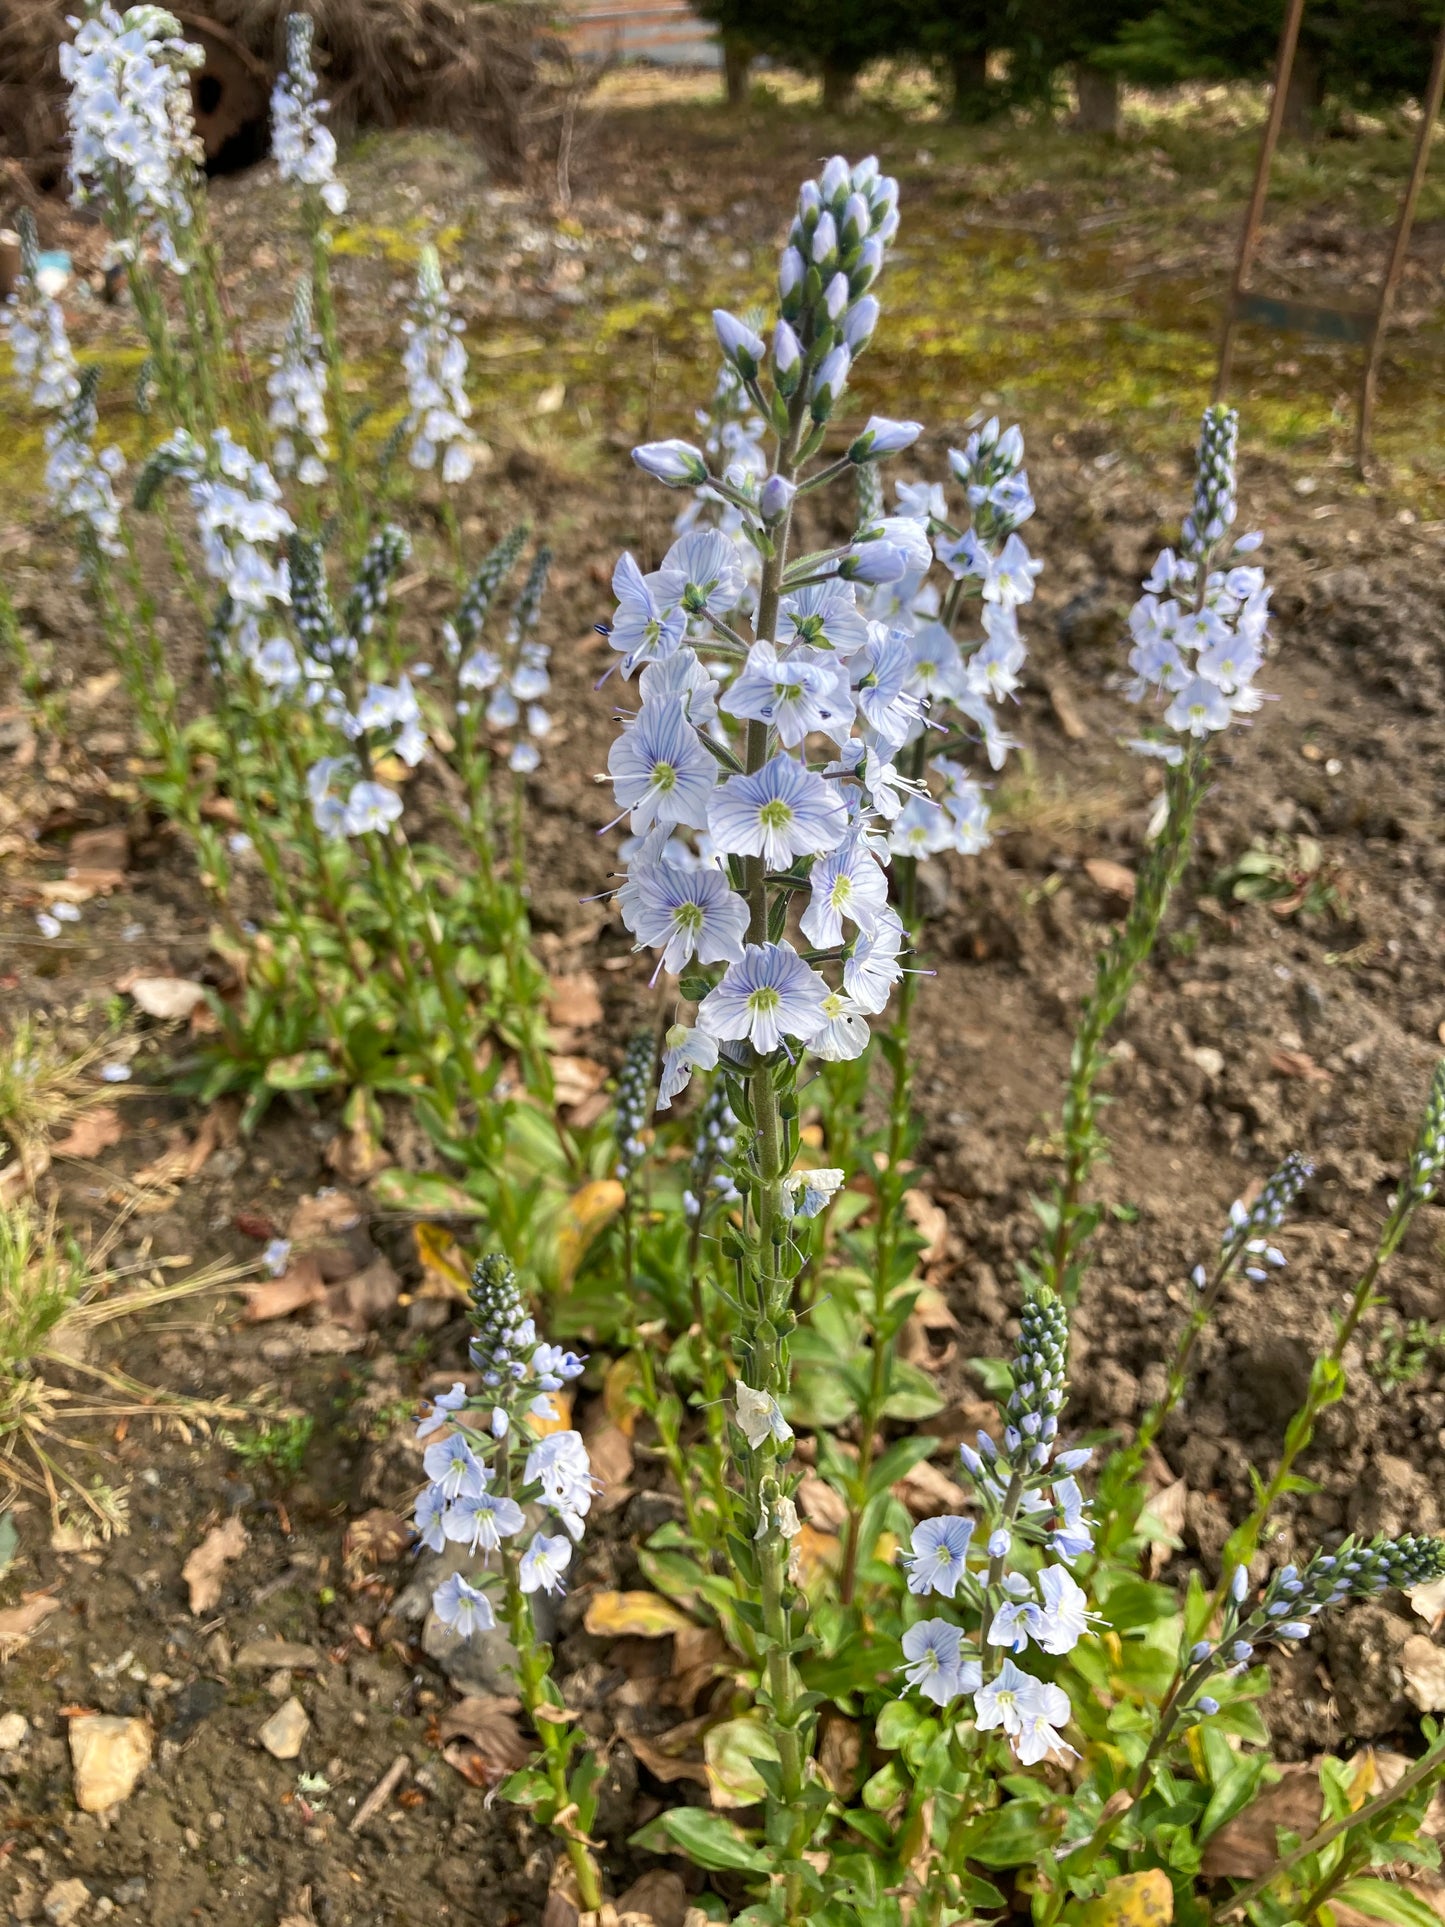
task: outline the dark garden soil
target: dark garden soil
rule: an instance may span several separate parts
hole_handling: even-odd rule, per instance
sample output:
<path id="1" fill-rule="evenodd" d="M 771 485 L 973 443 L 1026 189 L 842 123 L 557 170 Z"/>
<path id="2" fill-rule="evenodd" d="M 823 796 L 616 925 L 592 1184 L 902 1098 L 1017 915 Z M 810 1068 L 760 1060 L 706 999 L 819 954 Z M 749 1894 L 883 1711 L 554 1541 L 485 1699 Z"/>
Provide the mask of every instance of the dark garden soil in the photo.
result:
<path id="1" fill-rule="evenodd" d="M 528 791 L 533 921 L 550 972 L 593 974 L 605 1012 L 578 1047 L 612 1065 L 628 1028 L 658 1011 L 604 889 L 610 692 L 597 693 L 612 559 L 627 544 L 653 562 L 668 538 L 664 510 L 624 456 L 641 433 L 682 433 L 710 378 L 705 307 L 759 289 L 796 179 L 841 140 L 874 144 L 906 177 L 897 341 L 886 318 L 861 402 L 928 419 L 930 471 L 982 401 L 1023 420 L 1038 511 L 1029 539 L 1048 564 L 1025 624 L 1032 651 L 994 847 L 931 867 L 917 1012 L 918 1187 L 947 1213 L 929 1268 L 961 1327 L 938 1368 L 949 1409 L 931 1426 L 949 1446 L 981 1418 L 966 1359 L 1005 1349 L 1037 1223 L 1075 1009 L 1140 853 L 1157 779 L 1121 749 L 1120 621 L 1157 546 L 1177 526 L 1248 138 L 1216 131 L 1218 199 L 1183 221 L 1184 136 L 1135 137 L 1073 169 L 1063 135 L 1006 137 L 883 122 L 860 133 L 793 114 L 773 126 L 654 99 L 602 113 L 579 146 L 568 209 L 487 186 L 465 151 L 416 137 L 367 142 L 351 168 L 359 237 L 337 271 L 359 388 L 382 402 L 381 435 L 399 403 L 390 345 L 417 241 L 437 225 L 465 282 L 479 423 L 493 454 L 463 501 L 463 531 L 479 548 L 525 514 L 559 550 L 548 614 L 561 724 Z M 1430 434 L 1441 400 L 1427 320 L 1438 300 L 1445 232 L 1424 233 L 1386 386 L 1388 469 L 1367 488 L 1345 466 L 1347 359 L 1254 343 L 1244 358 L 1243 523 L 1263 528 L 1277 608 L 1274 701 L 1222 754 L 1196 857 L 1119 1042 L 1099 1190 L 1112 1204 L 1077 1318 L 1072 1423 L 1127 1430 L 1162 1384 L 1162 1360 L 1231 1199 L 1295 1147 L 1317 1163 L 1280 1276 L 1233 1290 L 1202 1347 L 1196 1386 L 1151 1469 L 1183 1520 L 1166 1580 L 1216 1559 L 1370 1249 L 1445 1035 L 1445 620 Z M 96 1436 L 131 1506 L 128 1535 L 70 1551 L 32 1499 L 0 1604 L 52 1587 L 61 1603 L 0 1673 L 0 1708 L 32 1723 L 22 1746 L 0 1756 L 0 1912 L 33 1920 L 59 1882 L 84 1880 L 90 1918 L 228 1927 L 541 1921 L 554 1854 L 549 1840 L 490 1797 L 488 1753 L 443 1739 L 456 1688 L 420 1647 L 407 1559 L 384 1535 L 420 1477 L 406 1407 L 463 1361 L 463 1325 L 406 1298 L 379 1328 L 357 1333 L 303 1316 L 248 1326 L 233 1295 L 181 1303 L 164 1327 L 100 1335 L 97 1356 L 171 1392 L 315 1417 L 296 1478 L 243 1462 L 206 1423 L 129 1418 Z M 208 924 L 186 851 L 138 806 L 133 729 L 54 526 L 25 516 L 34 444 L 14 414 L 15 478 L 0 483 L 0 563 L 45 676 L 39 709 L 11 686 L 0 720 L 4 1004 L 97 1035 L 125 973 L 205 974 Z M 1318 1488 L 1285 1508 L 1278 1558 L 1329 1533 L 1439 1529 L 1445 1473 L 1445 1370 L 1438 1350 L 1393 1384 L 1384 1327 L 1445 1321 L 1445 1219 L 1424 1210 L 1304 1467 Z M 198 1114 L 139 1077 L 120 1100 L 126 1135 L 97 1162 L 53 1166 L 61 1213 L 84 1240 L 130 1209 L 120 1237 L 130 1259 L 255 1260 L 257 1233 L 327 1182 L 334 1116 L 281 1110 L 168 1188 L 132 1182 Z M 1269 1714 L 1287 1757 L 1408 1739 L 1413 1721 L 1399 1654 L 1422 1625 L 1400 1604 L 1347 1611 L 1281 1674 Z M 671 1667 L 670 1642 L 598 1641 L 580 1629 L 592 1590 L 641 1583 L 631 1547 L 669 1511 L 642 1456 L 630 1499 L 602 1518 L 558 1626 L 561 1689 L 604 1741 Z M 1281 276 L 1378 272 L 1381 183 L 1396 150 L 1369 147 L 1351 191 L 1291 204 L 1269 244 Z M 255 176 L 218 183 L 214 202 L 240 311 L 260 329 L 283 316 L 288 245 L 273 184 Z M 111 1815 L 83 1815 L 73 1800 L 66 1709 L 149 1717 L 156 1762 Z M 125 880 L 50 943 L 33 924 L 40 882 L 61 875 L 72 835 L 109 826 L 126 831 Z M 613 1894 L 656 1864 L 625 1842 L 661 1803 L 701 1790 L 664 1781 L 616 1741 L 598 1828 Z M 1315 868 L 1298 906 L 1236 902 L 1219 879 L 1255 841 Z M 180 1567 L 211 1530 L 234 1516 L 247 1536 L 211 1610 L 191 1613 Z M 271 1759 L 256 1734 L 292 1693 L 310 1721 L 299 1758 Z M 122 362 L 125 316 L 76 303 L 82 345 Z M 367 1229 L 410 1289 L 417 1273 L 407 1225 L 375 1213 Z M 200 653 L 177 611 L 173 660 L 193 700 L 204 692 Z M 422 573 L 406 604 L 420 640 L 448 590 Z M 380 1813 L 352 1829 L 359 1805 L 400 1756 L 406 1767 Z M 148 1073 L 185 1042 L 151 1026 L 138 1065 Z M 390 1149 L 404 1163 L 421 1151 L 398 1119 Z M 56 226 L 82 260 L 84 231 Z"/>

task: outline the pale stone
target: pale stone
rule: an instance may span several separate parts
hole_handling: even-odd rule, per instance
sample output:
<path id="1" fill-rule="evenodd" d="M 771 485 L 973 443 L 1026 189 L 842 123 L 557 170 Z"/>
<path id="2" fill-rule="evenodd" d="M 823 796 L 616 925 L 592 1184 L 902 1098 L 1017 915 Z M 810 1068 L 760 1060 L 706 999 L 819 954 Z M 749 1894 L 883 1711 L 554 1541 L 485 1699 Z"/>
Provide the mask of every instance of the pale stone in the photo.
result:
<path id="1" fill-rule="evenodd" d="M 0 1716 L 0 1753 L 14 1752 L 22 1746 L 29 1732 L 29 1724 L 26 1717 L 16 1711 Z"/>
<path id="2" fill-rule="evenodd" d="M 84 1715 L 71 1718 L 69 1729 L 76 1803 L 83 1812 L 101 1812 L 127 1800 L 152 1756 L 152 1735 L 144 1719 L 99 1715 Z"/>
<path id="3" fill-rule="evenodd" d="M 46 1893 L 43 1904 L 44 1918 L 55 1927 L 70 1927 L 70 1923 L 76 1922 L 89 1906 L 91 1898 L 90 1892 L 84 1880 L 77 1877 L 54 1884 Z"/>
<path id="4" fill-rule="evenodd" d="M 300 1700 L 292 1696 L 261 1727 L 258 1737 L 264 1748 L 277 1760 L 291 1760 L 299 1755 L 309 1727 L 308 1718 Z"/>

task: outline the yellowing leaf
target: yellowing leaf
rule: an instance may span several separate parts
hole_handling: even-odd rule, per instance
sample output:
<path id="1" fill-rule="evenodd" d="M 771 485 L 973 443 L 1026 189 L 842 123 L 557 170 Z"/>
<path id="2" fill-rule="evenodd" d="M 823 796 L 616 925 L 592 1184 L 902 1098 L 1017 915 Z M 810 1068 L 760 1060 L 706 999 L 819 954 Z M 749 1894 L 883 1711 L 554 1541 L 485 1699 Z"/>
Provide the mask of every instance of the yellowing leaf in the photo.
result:
<path id="1" fill-rule="evenodd" d="M 740 1718 L 713 1726 L 705 1735 L 704 1750 L 708 1783 L 715 1808 L 736 1808 L 754 1805 L 766 1797 L 767 1787 L 755 1764 L 757 1760 L 777 1762 L 779 1755 L 776 1741 L 758 1719 Z"/>
<path id="2" fill-rule="evenodd" d="M 819 1530 L 805 1521 L 792 1544 L 792 1554 L 799 1584 L 810 1596 L 825 1582 L 829 1573 L 836 1573 L 841 1555 L 841 1539 L 836 1534 Z"/>
<path id="3" fill-rule="evenodd" d="M 426 1298 L 466 1297 L 469 1287 L 469 1274 L 453 1234 L 447 1227 L 421 1221 L 412 1228 L 418 1260 L 422 1271 L 422 1283 L 417 1295 Z"/>
<path id="4" fill-rule="evenodd" d="M 532 1412 L 527 1413 L 526 1424 L 536 1436 L 541 1437 L 568 1430 L 571 1424 L 572 1406 L 572 1394 L 564 1389 L 544 1395 L 550 1400 L 551 1414 L 547 1417 L 542 1417 Z"/>
<path id="5" fill-rule="evenodd" d="M 631 1351 L 622 1354 L 610 1364 L 604 1377 L 603 1394 L 604 1407 L 610 1420 L 627 1438 L 631 1438 L 635 1429 L 638 1412 L 631 1396 L 631 1388 L 640 1376 L 636 1357 Z"/>
<path id="6" fill-rule="evenodd" d="M 602 1592 L 589 1600 L 584 1620 L 585 1631 L 595 1636 L 618 1636 L 663 1637 L 691 1627 L 693 1622 L 674 1604 L 651 1592 Z"/>
<path id="7" fill-rule="evenodd" d="M 594 1180 L 583 1186 L 570 1198 L 562 1214 L 557 1235 L 557 1281 L 560 1289 L 569 1288 L 593 1239 L 621 1210 L 625 1197 L 625 1188 L 619 1180 L 609 1178 Z"/>
<path id="8" fill-rule="evenodd" d="M 1158 1868 L 1118 1877 L 1108 1882 L 1102 1895 L 1081 1907 L 1075 1916 L 1077 1927 L 1166 1927 L 1174 1918 L 1173 1889 L 1167 1873 Z"/>

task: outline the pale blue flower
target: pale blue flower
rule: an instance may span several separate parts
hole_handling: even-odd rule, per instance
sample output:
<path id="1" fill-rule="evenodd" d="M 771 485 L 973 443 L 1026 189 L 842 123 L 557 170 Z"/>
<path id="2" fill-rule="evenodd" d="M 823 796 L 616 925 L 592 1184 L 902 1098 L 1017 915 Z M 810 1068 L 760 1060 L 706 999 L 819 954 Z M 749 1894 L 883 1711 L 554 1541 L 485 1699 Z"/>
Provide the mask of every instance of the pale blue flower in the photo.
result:
<path id="1" fill-rule="evenodd" d="M 950 1599 L 954 1598 L 958 1584 L 967 1572 L 967 1552 L 974 1529 L 974 1521 L 955 1515 L 923 1520 L 913 1531 L 910 1554 L 904 1557 L 910 1592 L 917 1594 L 936 1592 Z"/>
<path id="2" fill-rule="evenodd" d="M 703 965 L 740 959 L 750 914 L 746 901 L 731 890 L 726 877 L 720 870 L 696 868 L 687 871 L 667 863 L 659 863 L 638 873 L 630 927 L 641 945 L 662 949 L 658 969 L 678 975 L 695 955 Z"/>
<path id="3" fill-rule="evenodd" d="M 449 1391 L 438 1394 L 433 1398 L 430 1412 L 419 1421 L 416 1436 L 419 1441 L 428 1437 L 450 1422 L 452 1414 L 462 1409 L 467 1402 L 466 1386 L 457 1380 Z"/>
<path id="4" fill-rule="evenodd" d="M 810 902 L 799 923 L 803 935 L 816 950 L 837 948 L 844 940 L 844 919 L 863 929 L 872 929 L 887 909 L 888 893 L 887 877 L 862 836 L 854 833 L 836 849 L 816 861 L 810 873 Z"/>
<path id="5" fill-rule="evenodd" d="M 463 1495 L 447 1507 L 443 1519 L 443 1530 L 447 1539 L 467 1545 L 469 1550 L 486 1554 L 498 1549 L 503 1538 L 513 1536 L 524 1528 L 525 1521 L 521 1508 L 510 1498 L 490 1492 L 477 1495 Z"/>
<path id="6" fill-rule="evenodd" d="M 348 835 L 382 833 L 401 817 L 404 805 L 400 796 L 382 784 L 366 779 L 353 785 L 347 798 L 345 814 L 345 828 Z"/>
<path id="7" fill-rule="evenodd" d="M 563 1576 L 571 1560 L 573 1549 L 571 1541 L 566 1535 L 547 1536 L 537 1532 L 519 1560 L 518 1581 L 523 1593 L 530 1594 L 541 1590 L 554 1595 L 565 1593 Z"/>
<path id="8" fill-rule="evenodd" d="M 711 799 L 706 823 L 717 850 L 734 855 L 760 855 L 771 870 L 787 869 L 795 858 L 823 854 L 837 847 L 847 833 L 847 806 L 836 788 L 792 756 L 780 753 L 755 773 L 729 776 Z"/>
<path id="9" fill-rule="evenodd" d="M 496 1623 L 492 1605 L 485 1593 L 455 1573 L 446 1578 L 435 1590 L 432 1597 L 433 1609 L 438 1619 L 461 1638 L 468 1639 L 479 1633 L 492 1630 Z"/>
<path id="10" fill-rule="evenodd" d="M 840 674 L 840 666 L 830 652 L 799 646 L 781 654 L 771 642 L 755 643 L 739 676 L 721 699 L 721 707 L 732 716 L 766 722 L 774 728 L 784 746 L 795 747 L 813 730 L 846 737 L 855 707 L 846 676 Z"/>
<path id="11" fill-rule="evenodd" d="M 453 1432 L 429 1445 L 423 1456 L 423 1468 L 427 1477 L 438 1489 L 442 1498 L 449 1503 L 463 1497 L 481 1497 L 491 1476 L 474 1454 L 465 1437 L 459 1432 Z"/>
<path id="12" fill-rule="evenodd" d="M 1054 1480 L 1053 1495 L 1060 1516 L 1059 1523 L 1051 1535 L 1051 1547 L 1061 1557 L 1072 1560 L 1093 1549 L 1093 1536 L 1086 1519 L 1084 1497 L 1076 1480 L 1071 1475 Z M 1063 1454 L 1057 1462 L 1062 1466 L 1067 1461 L 1077 1458 L 1077 1454 Z"/>
<path id="13" fill-rule="evenodd" d="M 608 763 L 618 804 L 631 813 L 632 830 L 641 833 L 658 826 L 684 825 L 701 828 L 707 819 L 708 802 L 716 783 L 717 765 L 689 723 L 679 699 L 646 702 L 634 720 L 627 724 L 610 749 Z"/>
<path id="14" fill-rule="evenodd" d="M 822 1026 L 829 987 L 823 977 L 800 958 L 789 943 L 747 944 L 742 960 L 729 965 L 719 985 L 709 992 L 698 1009 L 698 1026 L 717 1040 L 749 1041 L 762 1056 L 777 1050 L 788 1036 L 807 1044 Z"/>
<path id="15" fill-rule="evenodd" d="M 695 529 L 683 535 L 670 547 L 653 579 L 659 603 L 666 608 L 680 607 L 689 616 L 708 614 L 724 616 L 736 607 L 747 589 L 737 546 L 728 536 L 718 529 Z"/>
<path id="16" fill-rule="evenodd" d="M 1039 1574 L 1038 1583 L 1043 1602 L 1043 1611 L 1033 1635 L 1042 1650 L 1056 1656 L 1065 1654 L 1074 1648 L 1087 1630 L 1089 1618 L 1085 1593 L 1064 1566 L 1047 1566 Z"/>
<path id="17" fill-rule="evenodd" d="M 904 1632 L 902 1640 L 905 1680 L 927 1698 L 943 1707 L 962 1694 L 977 1692 L 981 1680 L 981 1667 L 976 1660 L 964 1654 L 962 1633 L 959 1628 L 941 1618 L 918 1621 Z"/>
<path id="18" fill-rule="evenodd" d="M 718 1061 L 718 1041 L 703 1031 L 675 1023 L 666 1033 L 660 1072 L 657 1109 L 670 1108 L 673 1100 L 690 1082 L 694 1069 L 712 1069 Z"/>
<path id="19" fill-rule="evenodd" d="M 637 663 L 669 659 L 679 648 L 686 628 L 686 618 L 680 607 L 664 607 L 656 595 L 657 576 L 644 576 L 630 553 L 624 552 L 613 571 L 612 586 L 618 605 L 607 635 L 611 646 L 624 655 L 623 674 L 630 675 Z"/>
<path id="20" fill-rule="evenodd" d="M 878 1015 L 886 1008 L 893 985 L 903 976 L 899 955 L 906 938 L 906 932 L 896 914 L 890 911 L 878 917 L 872 929 L 860 931 L 843 966 L 844 989 L 860 1008 L 871 1015 Z"/>
<path id="21" fill-rule="evenodd" d="M 835 577 L 784 596 L 780 605 L 778 631 L 780 645 L 792 642 L 827 646 L 847 657 L 865 646 L 870 638 L 868 622 L 857 608 L 855 593 L 851 585 Z"/>
<path id="22" fill-rule="evenodd" d="M 843 992 L 830 991 L 823 1001 L 821 1026 L 808 1041 L 809 1052 L 821 1061 L 854 1061 L 867 1049 L 870 1034 L 867 1019 L 856 1003 Z"/>
<path id="23" fill-rule="evenodd" d="M 422 1489 L 414 1505 L 414 1524 L 419 1545 L 439 1553 L 444 1549 L 445 1535 L 443 1522 L 447 1506 L 439 1488 L 430 1484 Z"/>

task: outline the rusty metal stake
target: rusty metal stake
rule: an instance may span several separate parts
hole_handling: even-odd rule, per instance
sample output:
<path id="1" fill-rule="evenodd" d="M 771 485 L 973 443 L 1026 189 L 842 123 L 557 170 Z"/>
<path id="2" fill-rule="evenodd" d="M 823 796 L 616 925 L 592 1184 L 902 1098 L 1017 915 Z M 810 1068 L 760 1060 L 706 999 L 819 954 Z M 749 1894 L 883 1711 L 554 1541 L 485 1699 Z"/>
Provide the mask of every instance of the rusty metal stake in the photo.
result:
<path id="1" fill-rule="evenodd" d="M 1355 464 L 1363 474 L 1366 468 L 1385 334 L 1403 271 L 1437 120 L 1445 90 L 1445 23 L 1438 38 L 1413 157 L 1412 170 L 1399 214 L 1374 325 L 1367 350 L 1359 394 Z"/>
<path id="2" fill-rule="evenodd" d="M 1259 154 L 1254 182 L 1246 212 L 1239 254 L 1227 304 L 1220 354 L 1212 400 L 1222 402 L 1230 381 L 1239 306 L 1257 248 L 1272 164 L 1282 127 L 1290 78 L 1297 50 L 1305 0 L 1290 0 L 1281 33 L 1269 114 Z"/>

